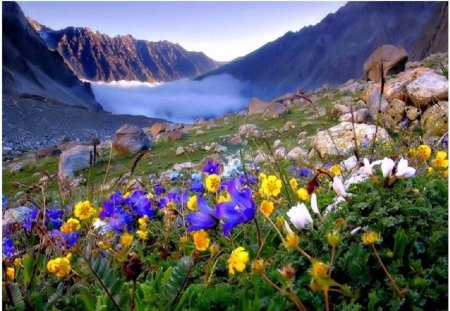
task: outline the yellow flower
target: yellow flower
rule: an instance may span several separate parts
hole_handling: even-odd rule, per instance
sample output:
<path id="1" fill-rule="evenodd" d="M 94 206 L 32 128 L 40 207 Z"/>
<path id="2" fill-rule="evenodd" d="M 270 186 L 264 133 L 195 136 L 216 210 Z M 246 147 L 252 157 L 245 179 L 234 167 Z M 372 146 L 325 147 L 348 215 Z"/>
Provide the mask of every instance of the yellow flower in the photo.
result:
<path id="1" fill-rule="evenodd" d="M 148 218 L 145 214 L 145 216 L 139 218 L 138 221 L 139 226 L 139 230 L 144 231 L 147 229 L 147 224 Z"/>
<path id="2" fill-rule="evenodd" d="M 123 196 L 124 199 L 130 198 L 129 197 L 131 194 L 128 190 Z"/>
<path id="3" fill-rule="evenodd" d="M 310 198 L 310 196 L 307 190 L 308 189 L 302 188 L 301 188 L 297 190 L 297 195 L 300 200 L 304 201 L 308 201 Z"/>
<path id="4" fill-rule="evenodd" d="M 213 256 L 219 252 L 220 248 L 219 244 L 215 243 L 214 243 L 209 247 L 209 251 L 211 255 L 212 256 Z"/>
<path id="5" fill-rule="evenodd" d="M 443 151 L 438 151 L 435 157 L 432 162 L 432 165 L 436 167 L 441 167 L 446 168 L 448 167 L 447 152 Z"/>
<path id="6" fill-rule="evenodd" d="M 107 242 L 103 241 L 99 241 L 98 244 L 100 248 L 105 249 L 105 250 L 110 248 L 110 244 Z"/>
<path id="7" fill-rule="evenodd" d="M 299 241 L 299 237 L 296 234 L 288 232 L 285 239 L 284 244 L 284 245 L 287 249 L 294 248 L 296 247 Z"/>
<path id="8" fill-rule="evenodd" d="M 20 258 L 15 258 L 14 262 L 14 266 L 17 267 L 22 263 L 22 259 Z"/>
<path id="9" fill-rule="evenodd" d="M 9 280 L 13 281 L 15 276 L 15 269 L 11 267 L 9 267 L 8 266 L 7 271 L 6 273 Z"/>
<path id="10" fill-rule="evenodd" d="M 271 196 L 275 197 L 279 195 L 281 191 L 282 185 L 282 181 L 274 175 L 271 175 L 262 181 L 262 185 L 261 186 L 263 194 L 267 196 Z"/>
<path id="11" fill-rule="evenodd" d="M 70 274 L 71 268 L 70 262 L 69 260 L 71 256 L 70 252 L 66 257 L 58 257 L 54 259 L 49 260 L 47 264 L 47 270 L 54 275 L 59 278 L 62 278 Z"/>
<path id="12" fill-rule="evenodd" d="M 273 202 L 265 200 L 264 199 L 261 203 L 260 208 L 263 214 L 267 216 L 268 218 L 273 212 L 274 206 Z"/>
<path id="13" fill-rule="evenodd" d="M 151 193 L 149 193 L 148 192 L 147 197 L 149 200 L 153 198 L 155 196 Z"/>
<path id="14" fill-rule="evenodd" d="M 201 230 L 194 232 L 193 237 L 195 246 L 198 251 L 204 251 L 209 247 L 210 239 L 209 239 L 207 234 L 206 231 L 202 230 Z"/>
<path id="15" fill-rule="evenodd" d="M 341 239 L 340 233 L 339 230 L 333 229 L 335 230 L 333 230 L 327 234 L 327 240 L 330 245 L 335 247 L 340 243 Z"/>
<path id="16" fill-rule="evenodd" d="M 189 241 L 189 237 L 186 235 L 182 235 L 180 238 L 180 244 L 187 244 Z"/>
<path id="17" fill-rule="evenodd" d="M 132 234 L 128 232 L 125 232 L 120 238 L 120 243 L 124 246 L 126 247 L 131 245 L 133 241 L 134 238 Z"/>
<path id="18" fill-rule="evenodd" d="M 209 192 L 216 193 L 218 190 L 220 186 L 221 180 L 220 176 L 219 176 L 215 174 L 211 174 L 206 177 L 206 182 L 205 180 L 206 187 Z"/>
<path id="19" fill-rule="evenodd" d="M 362 238 L 362 242 L 367 245 L 373 244 L 377 243 L 380 239 L 380 237 L 378 233 L 374 231 L 371 231 L 363 233 Z"/>
<path id="20" fill-rule="evenodd" d="M 432 174 L 434 171 L 433 167 L 428 167 L 427 171 L 428 171 L 429 174 Z"/>
<path id="21" fill-rule="evenodd" d="M 420 145 L 417 149 L 417 158 L 423 161 L 426 161 L 431 155 L 431 149 L 428 145 L 422 144 L 424 145 Z"/>
<path id="22" fill-rule="evenodd" d="M 75 231 L 77 231 L 80 227 L 80 221 L 74 218 L 70 218 L 61 226 L 60 231 L 65 234 Z"/>
<path id="23" fill-rule="evenodd" d="M 227 192 L 223 195 L 219 195 L 219 196 L 216 203 L 227 202 L 231 201 L 231 197 L 229 193 Z"/>
<path id="24" fill-rule="evenodd" d="M 330 172 L 335 176 L 337 176 L 341 174 L 341 170 L 339 166 L 335 164 L 336 165 L 334 165 L 330 168 Z"/>
<path id="25" fill-rule="evenodd" d="M 246 267 L 246 264 L 249 260 L 249 254 L 245 250 L 243 247 L 237 247 L 232 253 L 230 257 L 227 262 L 228 263 L 229 271 L 230 274 L 234 275 L 236 269 L 239 273 L 240 272 L 244 271 Z"/>
<path id="26" fill-rule="evenodd" d="M 260 173 L 258 177 L 258 178 L 261 183 L 266 179 L 267 179 L 267 175 L 264 173 Z"/>
<path id="27" fill-rule="evenodd" d="M 391 250 L 389 250 L 386 252 L 386 256 L 390 258 L 393 258 L 394 254 Z"/>
<path id="28" fill-rule="evenodd" d="M 408 156 L 409 158 L 413 158 L 417 157 L 417 150 L 413 148 L 410 148 L 408 152 Z"/>
<path id="29" fill-rule="evenodd" d="M 187 208 L 192 211 L 196 211 L 198 207 L 197 206 L 197 197 L 198 196 L 194 195 L 190 197 L 187 203 Z"/>
<path id="30" fill-rule="evenodd" d="M 84 201 L 76 204 L 74 208 L 74 213 L 75 217 L 79 218 L 80 220 L 84 220 L 89 218 L 94 215 L 96 211 L 92 204 L 88 201 Z"/>
<path id="31" fill-rule="evenodd" d="M 296 179 L 292 178 L 289 182 L 292 189 L 292 190 L 296 191 L 298 187 L 298 183 Z"/>
<path id="32" fill-rule="evenodd" d="M 313 279 L 318 280 L 329 277 L 328 276 L 328 266 L 321 262 L 313 259 L 311 272 Z"/>
<path id="33" fill-rule="evenodd" d="M 148 236 L 148 231 L 142 230 L 137 230 L 136 232 L 136 236 L 137 235 L 139 239 L 144 240 L 146 240 Z"/>

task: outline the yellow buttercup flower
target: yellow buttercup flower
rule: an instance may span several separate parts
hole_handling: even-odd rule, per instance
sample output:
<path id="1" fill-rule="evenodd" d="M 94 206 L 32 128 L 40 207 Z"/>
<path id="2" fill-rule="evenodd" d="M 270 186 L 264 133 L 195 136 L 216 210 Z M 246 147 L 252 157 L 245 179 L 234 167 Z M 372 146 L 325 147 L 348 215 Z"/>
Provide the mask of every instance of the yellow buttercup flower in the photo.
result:
<path id="1" fill-rule="evenodd" d="M 270 201 L 264 200 L 261 203 L 260 208 L 262 213 L 268 217 L 273 213 L 274 205 L 274 203 Z"/>
<path id="2" fill-rule="evenodd" d="M 130 198 L 128 197 L 131 195 L 130 191 L 127 191 L 123 196 L 124 199 Z"/>
<path id="3" fill-rule="evenodd" d="M 267 179 L 267 175 L 264 173 L 260 173 L 258 177 L 258 178 L 261 183 L 266 179 Z"/>
<path id="4" fill-rule="evenodd" d="M 139 230 L 144 231 L 148 230 L 147 229 L 147 224 L 148 218 L 145 214 L 145 216 L 139 218 L 138 221 L 139 226 Z"/>
<path id="5" fill-rule="evenodd" d="M 260 275 L 263 274 L 265 267 L 266 264 L 265 263 L 263 259 L 255 259 L 252 263 L 252 270 L 256 273 Z"/>
<path id="6" fill-rule="evenodd" d="M 209 246 L 210 240 L 208 237 L 207 232 L 203 230 L 199 230 L 199 231 L 194 232 L 193 237 L 195 246 L 198 251 L 205 251 Z"/>
<path id="7" fill-rule="evenodd" d="M 87 200 L 77 203 L 74 208 L 74 215 L 81 220 L 84 220 L 89 218 L 94 215 L 96 211 L 93 205 Z"/>
<path id="8" fill-rule="evenodd" d="M 284 244 L 284 246 L 288 249 L 295 248 L 297 245 L 299 241 L 299 237 L 295 234 L 294 233 L 290 233 L 288 232 L 285 239 Z"/>
<path id="9" fill-rule="evenodd" d="M 9 267 L 8 266 L 7 271 L 6 273 L 9 280 L 13 281 L 15 276 L 15 269 L 11 267 Z"/>
<path id="10" fill-rule="evenodd" d="M 110 244 L 107 242 L 103 241 L 99 241 L 98 244 L 99 247 L 106 250 L 110 248 Z"/>
<path id="11" fill-rule="evenodd" d="M 187 203 L 187 208 L 192 211 L 196 211 L 198 207 L 197 206 L 197 197 L 198 196 L 194 195 L 190 197 Z"/>
<path id="12" fill-rule="evenodd" d="M 214 243 L 209 247 L 209 251 L 211 255 L 212 256 L 216 255 L 220 250 L 220 248 L 219 244 L 215 243 Z"/>
<path id="13" fill-rule="evenodd" d="M 296 179 L 292 178 L 289 182 L 291 187 L 293 191 L 296 191 L 298 187 L 298 183 Z"/>
<path id="14" fill-rule="evenodd" d="M 282 186 L 282 181 L 274 175 L 271 175 L 262 181 L 261 189 L 262 188 L 263 195 L 276 197 L 280 194 Z"/>
<path id="15" fill-rule="evenodd" d="M 133 241 L 134 238 L 132 234 L 128 232 L 125 232 L 120 238 L 120 242 L 123 246 L 127 247 L 131 245 Z"/>
<path id="16" fill-rule="evenodd" d="M 60 231 L 65 234 L 75 231 L 77 231 L 80 227 L 80 221 L 74 218 L 70 218 L 61 226 Z"/>
<path id="17" fill-rule="evenodd" d="M 65 257 L 58 257 L 54 259 L 49 260 L 47 264 L 47 270 L 54 275 L 59 278 L 62 278 L 70 274 L 71 268 L 70 261 L 68 260 L 72 257 L 70 253 Z"/>
<path id="18" fill-rule="evenodd" d="M 341 174 L 341 170 L 339 166 L 335 164 L 330 168 L 330 172 L 335 176 L 337 176 Z"/>
<path id="19" fill-rule="evenodd" d="M 184 235 L 180 237 L 180 244 L 187 244 L 189 241 L 189 237 L 186 235 Z"/>
<path id="20" fill-rule="evenodd" d="M 318 280 L 325 278 L 328 278 L 328 266 L 322 262 L 315 260 L 313 260 L 311 272 L 313 279 Z"/>
<path id="21" fill-rule="evenodd" d="M 139 239 L 144 240 L 146 240 L 148 236 L 148 231 L 141 230 L 137 230 L 136 232 L 136 236 L 137 235 Z"/>
<path id="22" fill-rule="evenodd" d="M 310 198 L 310 196 L 307 190 L 308 189 L 302 188 L 301 188 L 297 190 L 297 195 L 300 200 L 304 201 L 308 201 Z"/>
<path id="23" fill-rule="evenodd" d="M 423 161 L 426 161 L 431 155 L 431 149 L 428 145 L 424 144 L 422 145 L 420 145 L 417 149 L 417 158 Z"/>
<path id="24" fill-rule="evenodd" d="M 428 167 L 427 170 L 429 174 L 435 173 L 434 172 L 434 171 L 433 167 Z"/>
<path id="25" fill-rule="evenodd" d="M 147 192 L 147 197 L 149 200 L 153 198 L 155 196 L 153 194 L 149 192 L 148 194 Z"/>
<path id="26" fill-rule="evenodd" d="M 239 272 L 241 272 L 245 270 L 246 266 L 246 264 L 249 260 L 249 254 L 245 250 L 243 247 L 237 247 L 232 253 L 230 257 L 227 262 L 228 263 L 229 273 L 233 275 L 235 274 L 235 270 Z"/>
<path id="27" fill-rule="evenodd" d="M 22 259 L 20 258 L 15 258 L 14 262 L 14 266 L 17 267 L 20 265 L 21 265 L 22 261 Z"/>
<path id="28" fill-rule="evenodd" d="M 206 181 L 205 182 L 206 188 L 209 192 L 216 193 L 218 190 L 220 186 L 221 180 L 220 176 L 219 176 L 215 174 L 211 174 L 206 177 Z"/>
<path id="29" fill-rule="evenodd" d="M 438 151 L 436 154 L 435 159 L 433 159 L 432 164 L 432 165 L 436 167 L 440 167 L 447 168 L 448 166 L 447 152 L 443 151 Z"/>
<path id="30" fill-rule="evenodd" d="M 362 242 L 367 245 L 369 245 L 377 243 L 380 239 L 380 237 L 378 233 L 374 231 L 371 231 L 363 233 L 362 238 Z"/>
<path id="31" fill-rule="evenodd" d="M 279 227 L 284 226 L 285 221 L 285 217 L 283 216 L 278 216 L 275 221 L 276 223 Z"/>

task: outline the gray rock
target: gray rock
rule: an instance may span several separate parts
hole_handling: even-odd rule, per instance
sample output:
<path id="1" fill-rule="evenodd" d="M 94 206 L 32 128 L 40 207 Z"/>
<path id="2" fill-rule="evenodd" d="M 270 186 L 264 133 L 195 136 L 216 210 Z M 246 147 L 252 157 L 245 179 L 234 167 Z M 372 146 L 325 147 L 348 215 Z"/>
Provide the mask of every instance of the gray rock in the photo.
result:
<path id="1" fill-rule="evenodd" d="M 331 155 L 337 155 L 338 153 L 342 155 L 349 153 L 354 149 L 354 134 L 352 124 L 351 122 L 343 122 L 327 130 L 318 132 L 314 138 L 312 144 L 314 150 L 322 156 Z M 371 144 L 375 133 L 375 125 L 359 124 L 355 123 L 354 125 L 356 134 L 356 138 L 360 146 L 363 144 Z M 390 140 L 390 136 L 384 128 L 378 127 L 377 141 L 380 143 Z M 332 140 L 328 133 L 330 133 L 334 140 Z"/>
<path id="2" fill-rule="evenodd" d="M 245 136 L 249 136 L 256 137 L 256 138 L 261 137 L 261 132 L 259 128 L 256 125 L 252 124 L 244 124 L 239 127 L 239 129 L 238 134 L 241 135 Z"/>
<path id="3" fill-rule="evenodd" d="M 223 153 L 228 151 L 226 150 L 228 150 L 226 146 L 221 145 L 217 145 L 214 149 L 214 152 L 219 153 Z"/>
<path id="4" fill-rule="evenodd" d="M 299 147 L 294 147 L 287 155 L 287 159 L 292 160 L 300 160 L 304 158 L 307 154 L 307 152 L 301 148 Z"/>
<path id="5" fill-rule="evenodd" d="M 181 155 L 185 153 L 185 149 L 181 146 L 179 146 L 176 150 L 176 155 Z"/>
<path id="6" fill-rule="evenodd" d="M 78 141 L 72 140 L 61 144 L 58 148 L 59 148 L 61 152 L 64 152 L 76 146 L 78 146 L 82 144 Z"/>
<path id="7" fill-rule="evenodd" d="M 365 96 L 367 97 L 366 102 L 367 107 L 373 119 L 376 119 L 379 111 L 381 113 L 387 110 L 388 104 L 388 103 L 384 97 L 381 97 L 381 105 L 380 102 L 380 91 L 378 87 L 374 85 L 370 85 L 366 92 Z"/>
<path id="8" fill-rule="evenodd" d="M 90 167 L 90 163 L 93 151 L 93 146 L 77 146 L 64 152 L 60 155 L 58 172 L 58 176 L 60 180 L 71 180 L 74 176 L 74 172 L 78 171 L 82 169 Z"/>
<path id="9" fill-rule="evenodd" d="M 10 172 L 11 174 L 15 174 L 20 172 L 24 170 L 24 166 L 23 163 L 19 163 L 15 164 L 11 167 Z"/>
<path id="10" fill-rule="evenodd" d="M 287 111 L 286 107 L 283 104 L 276 102 L 271 104 L 270 105 L 267 109 L 268 114 L 273 118 L 277 118 L 281 117 L 285 115 Z"/>
<path id="11" fill-rule="evenodd" d="M 391 102 L 390 102 L 387 108 L 386 112 L 389 116 L 394 117 L 395 117 L 398 115 L 403 116 L 405 112 L 406 103 L 403 101 L 399 99 L 395 99 Z"/>
<path id="12" fill-rule="evenodd" d="M 405 65 L 408 59 L 408 55 L 404 48 L 391 45 L 383 45 L 375 50 L 364 64 L 363 76 L 366 81 L 380 81 L 379 63 L 383 61 L 383 75 L 386 76 L 392 74 L 397 74 L 405 69 Z"/>
<path id="13" fill-rule="evenodd" d="M 277 160 L 285 159 L 286 157 L 286 148 L 282 147 L 281 147 L 277 149 L 276 149 L 274 153 L 274 158 Z"/>
<path id="14" fill-rule="evenodd" d="M 405 108 L 407 118 L 411 121 L 413 121 L 417 119 L 420 116 L 421 110 L 417 108 L 412 106 L 409 106 Z"/>
<path id="15" fill-rule="evenodd" d="M 338 117 L 346 114 L 350 112 L 350 108 L 345 105 L 341 104 L 335 104 L 332 109 L 331 114 Z"/>
<path id="16" fill-rule="evenodd" d="M 432 103 L 433 100 L 448 100 L 448 81 L 445 77 L 434 72 L 425 72 L 416 79 L 410 83 L 406 87 L 408 95 L 410 99 L 415 105 L 420 107 L 427 106 Z"/>
<path id="17" fill-rule="evenodd" d="M 140 151 L 147 149 L 151 146 L 151 142 L 145 134 L 142 129 L 130 124 L 125 124 L 120 128 L 116 131 L 115 136 L 113 143 L 113 147 L 115 151 L 118 155 L 130 155 L 135 154 Z"/>
<path id="18" fill-rule="evenodd" d="M 280 141 L 279 139 L 275 141 L 273 145 L 274 150 L 275 149 L 281 146 L 282 144 L 281 139 Z"/>
<path id="19" fill-rule="evenodd" d="M 370 113 L 368 109 L 364 108 L 359 110 L 358 110 L 355 115 L 355 122 L 358 123 L 366 123 L 370 118 Z"/>

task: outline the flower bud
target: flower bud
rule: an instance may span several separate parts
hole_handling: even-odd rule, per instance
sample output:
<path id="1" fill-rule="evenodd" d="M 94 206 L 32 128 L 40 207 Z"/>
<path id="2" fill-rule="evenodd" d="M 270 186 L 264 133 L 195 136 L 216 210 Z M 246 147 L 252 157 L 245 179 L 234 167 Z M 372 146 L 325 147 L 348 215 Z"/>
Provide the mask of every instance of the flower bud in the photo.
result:
<path id="1" fill-rule="evenodd" d="M 295 270 L 290 264 L 285 266 L 280 270 L 279 268 L 278 271 L 283 278 L 288 281 L 292 279 L 295 275 Z"/>
<path id="2" fill-rule="evenodd" d="M 263 259 L 255 259 L 252 264 L 252 270 L 256 273 L 260 275 L 264 273 L 265 265 L 265 263 Z"/>
<path id="3" fill-rule="evenodd" d="M 333 230 L 327 234 L 327 240 L 330 245 L 334 247 L 335 247 L 339 244 L 341 240 L 341 236 L 339 231 L 335 229 Z"/>

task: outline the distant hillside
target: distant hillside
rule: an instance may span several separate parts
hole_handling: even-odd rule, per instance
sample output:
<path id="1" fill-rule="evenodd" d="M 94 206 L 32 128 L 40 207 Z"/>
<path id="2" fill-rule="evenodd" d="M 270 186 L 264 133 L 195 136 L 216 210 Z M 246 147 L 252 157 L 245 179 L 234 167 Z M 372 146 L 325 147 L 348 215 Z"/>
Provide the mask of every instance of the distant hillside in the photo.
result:
<path id="1" fill-rule="evenodd" d="M 364 62 L 377 47 L 384 44 L 391 44 L 403 46 L 409 53 L 420 41 L 433 39 L 422 39 L 430 33 L 430 29 L 438 27 L 443 31 L 439 37 L 448 35 L 448 26 L 441 27 L 433 24 L 436 19 L 436 14 L 446 2 L 349 2 L 334 14 L 330 14 L 317 25 L 306 27 L 297 32 L 288 32 L 283 36 L 251 53 L 227 64 L 205 75 L 208 76 L 228 73 L 241 80 L 249 82 L 248 96 L 257 96 L 267 100 L 295 90 L 300 87 L 307 89 L 313 89 L 326 83 L 333 84 L 342 83 L 350 79 L 362 77 L 362 70 Z M 419 60 L 423 54 L 429 54 L 428 48 L 413 54 L 412 60 Z M 447 50 L 447 45 L 441 44 L 431 51 Z"/>
<path id="2" fill-rule="evenodd" d="M 133 80 L 153 82 L 158 81 L 170 81 L 185 78 L 192 78 L 213 70 L 222 64 L 211 59 L 201 52 L 189 52 L 179 45 L 168 41 L 153 42 L 136 39 L 130 35 L 112 37 L 93 31 L 89 28 L 71 27 L 56 31 L 44 26 L 29 18 L 30 23 L 46 43 L 49 49 L 58 51 L 68 65 L 79 78 L 94 81 L 104 81 Z"/>
<path id="3" fill-rule="evenodd" d="M 3 58 L 2 69 L 3 79 L 2 83 L 3 89 L 3 94 L 18 97 L 30 97 L 48 99 L 62 104 L 71 105 L 97 110 L 102 110 L 101 106 L 96 102 L 89 83 L 83 83 L 75 76 L 65 64 L 61 56 L 56 52 L 49 51 L 45 44 L 29 24 L 17 3 L 13 2 L 2 2 L 2 46 Z"/>

